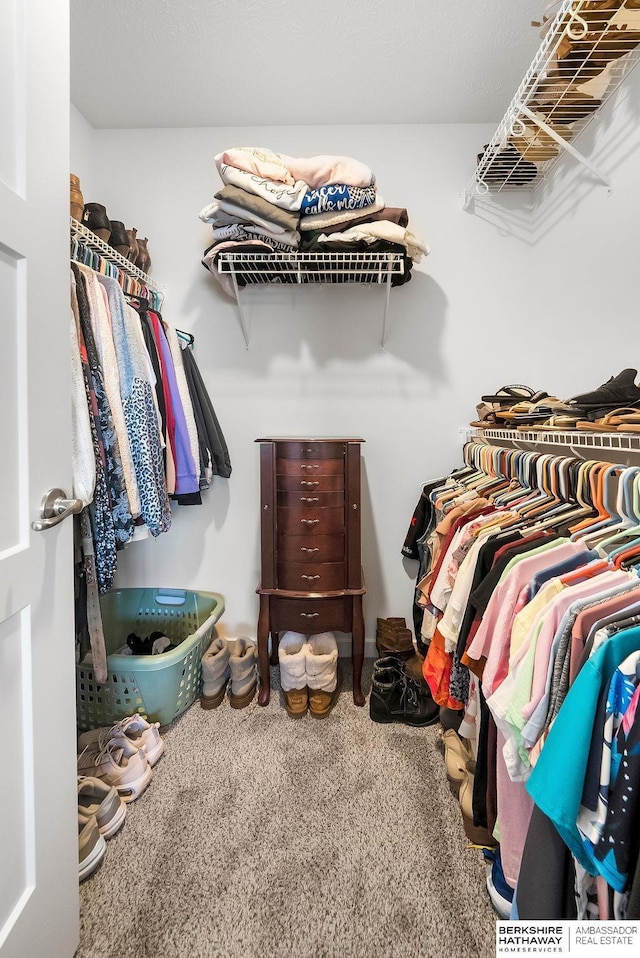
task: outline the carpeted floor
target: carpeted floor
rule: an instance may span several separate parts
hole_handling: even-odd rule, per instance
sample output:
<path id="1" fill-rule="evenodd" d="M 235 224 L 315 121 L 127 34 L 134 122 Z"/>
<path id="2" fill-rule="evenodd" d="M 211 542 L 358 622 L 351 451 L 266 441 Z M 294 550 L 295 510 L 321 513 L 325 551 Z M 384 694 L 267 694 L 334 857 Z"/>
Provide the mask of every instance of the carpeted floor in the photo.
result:
<path id="1" fill-rule="evenodd" d="M 357 710 L 351 699 L 351 674 L 346 664 L 344 689 L 328 720 L 289 720 L 281 704 L 277 671 L 272 669 L 273 694 L 269 706 L 232 710 L 227 702 L 207 713 L 196 704 L 163 733 L 167 749 L 144 796 L 129 806 L 125 826 L 107 845 L 107 855 L 97 872 L 81 886 L 81 938 L 77 958 L 331 958 L 491 958 L 495 952 L 495 915 L 488 901 L 480 852 L 467 847 L 459 810 L 446 782 L 437 726 L 425 729 L 373 724 L 366 708 Z M 369 687 L 371 663 L 366 661 L 364 679 Z"/>

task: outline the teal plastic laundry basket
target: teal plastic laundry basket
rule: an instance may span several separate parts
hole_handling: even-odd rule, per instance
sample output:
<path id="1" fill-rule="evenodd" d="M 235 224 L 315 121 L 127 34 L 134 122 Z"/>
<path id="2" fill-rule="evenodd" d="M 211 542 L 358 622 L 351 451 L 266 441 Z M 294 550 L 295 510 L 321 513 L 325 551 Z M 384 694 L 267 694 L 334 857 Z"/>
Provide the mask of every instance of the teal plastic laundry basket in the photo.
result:
<path id="1" fill-rule="evenodd" d="M 107 655 L 108 676 L 105 684 L 97 684 L 92 665 L 79 663 L 76 668 L 77 723 L 81 731 L 113 724 L 125 716 L 137 713 L 143 714 L 151 721 L 165 725 L 171 722 L 192 704 L 199 690 L 201 678 L 201 657 L 210 643 L 214 626 L 224 611 L 224 597 L 217 593 L 156 588 L 152 589 L 119 589 L 103 595 L 100 600 Z M 143 638 L 155 631 L 163 632 L 177 647 L 158 656 L 115 654 L 116 650 L 125 645 L 129 633 L 134 632 Z"/>

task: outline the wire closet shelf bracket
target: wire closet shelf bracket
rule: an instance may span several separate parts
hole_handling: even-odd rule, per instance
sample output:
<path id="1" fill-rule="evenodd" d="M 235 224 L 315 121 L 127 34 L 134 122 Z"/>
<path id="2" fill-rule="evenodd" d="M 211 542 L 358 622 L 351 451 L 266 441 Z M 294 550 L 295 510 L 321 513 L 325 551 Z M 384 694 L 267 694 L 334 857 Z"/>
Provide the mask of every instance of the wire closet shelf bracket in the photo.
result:
<path id="1" fill-rule="evenodd" d="M 568 155 L 581 164 L 598 180 L 610 188 L 609 177 L 575 147 L 574 143 L 592 120 L 601 106 L 612 96 L 640 59 L 640 5 L 637 0 L 563 0 L 554 18 L 549 20 L 543 42 L 490 142 L 479 158 L 476 169 L 462 196 L 463 209 L 467 209 L 476 201 L 504 191 L 533 191 L 552 173 L 562 156 Z"/>
<path id="2" fill-rule="evenodd" d="M 290 253 L 222 252 L 218 261 L 220 272 L 230 274 L 236 296 L 245 346 L 249 349 L 249 331 L 242 300 L 243 289 L 256 285 L 278 285 L 356 284 L 381 287 L 386 290 L 381 341 L 381 348 L 385 347 L 387 334 L 389 298 L 393 275 L 403 275 L 404 267 L 402 254 L 389 252 L 338 252 L 324 253 L 295 251 Z"/>

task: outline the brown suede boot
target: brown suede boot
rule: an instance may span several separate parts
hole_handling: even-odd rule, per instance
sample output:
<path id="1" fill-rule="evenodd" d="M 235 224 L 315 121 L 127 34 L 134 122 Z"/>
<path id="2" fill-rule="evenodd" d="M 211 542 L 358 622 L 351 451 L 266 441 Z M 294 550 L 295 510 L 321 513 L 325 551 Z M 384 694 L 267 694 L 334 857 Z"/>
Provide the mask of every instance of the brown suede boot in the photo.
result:
<path id="1" fill-rule="evenodd" d="M 381 657 L 390 654 L 394 654 L 409 658 L 414 655 L 414 649 L 411 630 L 406 627 L 406 622 L 404 618 L 396 618 L 382 619 L 378 618 L 377 622 L 376 643 L 378 653 Z"/>

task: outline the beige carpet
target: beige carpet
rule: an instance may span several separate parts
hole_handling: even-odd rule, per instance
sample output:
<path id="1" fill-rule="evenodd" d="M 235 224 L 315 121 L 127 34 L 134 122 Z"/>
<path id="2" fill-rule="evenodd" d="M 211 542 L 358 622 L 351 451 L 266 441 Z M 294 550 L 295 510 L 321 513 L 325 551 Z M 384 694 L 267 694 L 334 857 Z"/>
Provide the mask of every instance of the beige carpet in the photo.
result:
<path id="1" fill-rule="evenodd" d="M 447 786 L 439 742 L 439 726 L 422 729 L 372 724 L 367 710 L 352 705 L 349 666 L 340 700 L 328 720 L 289 720 L 281 704 L 276 669 L 271 672 L 275 690 L 268 708 L 230 709 L 227 699 L 218 710 L 206 712 L 197 703 L 165 732 L 166 752 L 145 795 L 129 806 L 126 824 L 107 845 L 107 854 L 98 871 L 81 886 L 81 941 L 76 958 L 372 958 L 487 958 L 495 954 L 495 915 L 488 901 L 481 853 L 467 847 L 458 808 Z M 369 686 L 371 663 L 365 662 L 365 677 Z"/>

